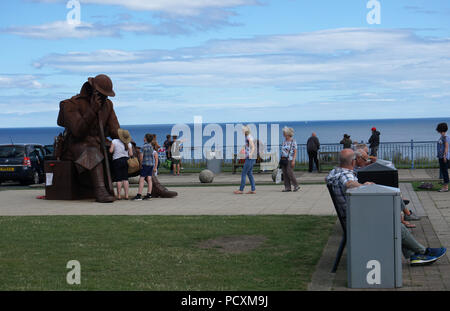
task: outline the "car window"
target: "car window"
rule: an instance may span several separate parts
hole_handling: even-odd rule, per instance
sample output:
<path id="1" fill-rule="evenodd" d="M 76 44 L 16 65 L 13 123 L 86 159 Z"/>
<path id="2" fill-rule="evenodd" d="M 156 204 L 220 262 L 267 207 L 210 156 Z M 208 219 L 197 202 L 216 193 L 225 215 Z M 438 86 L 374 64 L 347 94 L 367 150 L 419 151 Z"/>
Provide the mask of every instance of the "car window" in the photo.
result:
<path id="1" fill-rule="evenodd" d="M 51 145 L 48 145 L 44 146 L 44 147 L 46 155 L 53 155 L 54 147 Z"/>
<path id="2" fill-rule="evenodd" d="M 11 158 L 24 157 L 25 150 L 24 146 L 0 146 L 0 158 Z"/>

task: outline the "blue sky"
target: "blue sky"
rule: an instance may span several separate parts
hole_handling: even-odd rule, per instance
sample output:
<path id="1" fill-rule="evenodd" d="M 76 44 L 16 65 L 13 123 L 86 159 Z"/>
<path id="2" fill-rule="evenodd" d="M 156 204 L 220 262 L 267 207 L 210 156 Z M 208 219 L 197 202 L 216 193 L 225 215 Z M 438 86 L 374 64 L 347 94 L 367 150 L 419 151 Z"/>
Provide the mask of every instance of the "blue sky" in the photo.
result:
<path id="1" fill-rule="evenodd" d="M 0 37 L 2 49 L 0 61 L 0 127 L 20 127 L 55 126 L 59 102 L 76 94 L 88 77 L 104 72 L 113 79 L 116 97 L 112 98 L 121 124 L 191 123 L 195 115 L 202 115 L 204 122 L 234 122 L 324 120 L 433 117 L 450 116 L 450 2 L 446 0 L 381 0 L 381 25 L 367 24 L 367 0 L 188 0 L 81 0 L 81 24 L 73 27 L 66 22 L 68 0 L 13 0 L 0 2 Z"/>

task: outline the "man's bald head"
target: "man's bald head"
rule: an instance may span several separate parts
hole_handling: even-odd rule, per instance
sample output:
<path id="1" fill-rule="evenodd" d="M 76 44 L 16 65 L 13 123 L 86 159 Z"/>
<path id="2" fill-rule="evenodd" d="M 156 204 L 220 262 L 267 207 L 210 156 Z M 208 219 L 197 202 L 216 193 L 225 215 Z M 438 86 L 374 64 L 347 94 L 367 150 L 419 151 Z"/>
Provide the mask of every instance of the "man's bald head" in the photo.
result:
<path id="1" fill-rule="evenodd" d="M 353 168 L 353 161 L 355 158 L 355 154 L 353 150 L 351 149 L 343 149 L 340 153 L 339 161 L 340 163 L 340 167 L 347 168 Z"/>
<path id="2" fill-rule="evenodd" d="M 316 137 L 317 136 L 315 132 L 313 132 L 312 135 L 314 137 Z"/>

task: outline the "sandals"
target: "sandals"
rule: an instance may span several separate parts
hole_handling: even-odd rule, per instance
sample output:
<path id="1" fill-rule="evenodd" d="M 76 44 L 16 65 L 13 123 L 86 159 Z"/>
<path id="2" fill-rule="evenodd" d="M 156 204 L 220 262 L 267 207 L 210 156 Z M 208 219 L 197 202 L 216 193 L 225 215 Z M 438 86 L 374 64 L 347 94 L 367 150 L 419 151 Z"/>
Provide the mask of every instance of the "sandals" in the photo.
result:
<path id="1" fill-rule="evenodd" d="M 249 191 L 245 194 L 256 194 L 256 191 Z"/>
<path id="2" fill-rule="evenodd" d="M 441 188 L 441 189 L 437 191 L 439 192 L 449 192 L 449 189 L 447 188 Z"/>
<path id="3" fill-rule="evenodd" d="M 243 192 L 239 190 L 236 190 L 232 193 L 237 194 L 243 194 Z"/>

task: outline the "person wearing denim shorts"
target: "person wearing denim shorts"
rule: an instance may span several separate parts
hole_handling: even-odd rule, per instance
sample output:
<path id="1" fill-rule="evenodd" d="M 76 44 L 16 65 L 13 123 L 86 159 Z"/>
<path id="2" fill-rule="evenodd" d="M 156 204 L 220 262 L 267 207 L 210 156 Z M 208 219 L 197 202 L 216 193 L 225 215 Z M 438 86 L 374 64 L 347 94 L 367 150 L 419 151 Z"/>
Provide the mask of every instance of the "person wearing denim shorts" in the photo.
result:
<path id="1" fill-rule="evenodd" d="M 142 148 L 141 154 L 141 158 L 142 168 L 140 173 L 138 194 L 136 196 L 133 200 L 137 200 L 138 201 L 143 200 L 147 200 L 151 199 L 152 185 L 152 180 L 151 176 L 152 176 L 155 170 L 155 156 L 153 152 L 153 148 L 151 144 L 153 139 L 151 134 L 146 134 L 144 138 L 144 144 Z M 148 185 L 147 192 L 146 196 L 142 197 L 142 194 L 145 181 L 146 181 Z"/>

